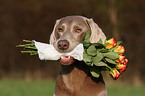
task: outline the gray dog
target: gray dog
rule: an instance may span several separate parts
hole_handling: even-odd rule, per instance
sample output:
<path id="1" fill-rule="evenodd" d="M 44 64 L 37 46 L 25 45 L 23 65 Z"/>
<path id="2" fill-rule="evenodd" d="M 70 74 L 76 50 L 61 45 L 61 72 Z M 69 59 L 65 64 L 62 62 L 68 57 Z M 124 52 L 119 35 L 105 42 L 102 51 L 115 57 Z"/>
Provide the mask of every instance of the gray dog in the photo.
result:
<path id="1" fill-rule="evenodd" d="M 57 79 L 56 83 L 54 96 L 107 96 L 107 93 L 105 85 L 103 79 L 102 75 L 98 78 L 93 77 L 90 72 L 89 68 L 82 60 L 81 62 L 76 60 L 72 57 L 68 56 L 62 56 L 60 60 L 61 66 L 61 70 Z M 106 37 L 102 31 L 98 26 L 92 19 L 88 19 L 84 17 L 80 16 L 67 16 L 56 21 L 56 23 L 54 27 L 54 29 L 50 37 L 50 44 L 53 44 L 57 51 L 62 52 L 69 52 L 73 50 L 77 45 L 83 41 L 85 36 L 86 32 L 90 32 L 90 42 L 93 43 L 97 43 L 100 39 L 104 42 L 106 38 Z"/>

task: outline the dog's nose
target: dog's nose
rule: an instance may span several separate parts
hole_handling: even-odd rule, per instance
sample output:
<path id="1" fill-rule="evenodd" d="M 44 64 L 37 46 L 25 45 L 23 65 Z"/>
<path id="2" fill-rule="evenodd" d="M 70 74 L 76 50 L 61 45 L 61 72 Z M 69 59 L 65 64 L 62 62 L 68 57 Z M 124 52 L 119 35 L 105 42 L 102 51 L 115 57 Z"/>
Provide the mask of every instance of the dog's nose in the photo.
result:
<path id="1" fill-rule="evenodd" d="M 58 41 L 58 48 L 61 50 L 65 50 L 69 48 L 69 42 L 66 40 L 62 40 Z"/>

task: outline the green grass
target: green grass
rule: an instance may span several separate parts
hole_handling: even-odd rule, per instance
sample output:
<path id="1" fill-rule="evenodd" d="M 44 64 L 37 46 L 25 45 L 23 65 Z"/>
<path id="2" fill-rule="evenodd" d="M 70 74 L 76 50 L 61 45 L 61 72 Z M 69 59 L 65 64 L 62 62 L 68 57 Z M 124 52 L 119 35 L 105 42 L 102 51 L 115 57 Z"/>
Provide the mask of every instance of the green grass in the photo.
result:
<path id="1" fill-rule="evenodd" d="M 22 80 L 0 80 L 0 96 L 53 96 L 54 89 L 55 83 L 55 81 L 29 81 L 29 82 Z M 108 96 L 145 96 L 145 86 L 140 86 L 118 85 L 115 85 L 111 86 L 107 86 L 108 94 Z"/>
<path id="2" fill-rule="evenodd" d="M 145 86 L 140 86 L 126 85 L 112 85 L 114 86 L 109 86 L 107 87 L 108 95 L 109 96 L 145 96 Z"/>
<path id="3" fill-rule="evenodd" d="M 54 89 L 55 83 L 54 81 L 31 81 L 29 82 L 21 80 L 15 81 L 17 80 L 0 80 L 0 96 L 53 96 Z"/>

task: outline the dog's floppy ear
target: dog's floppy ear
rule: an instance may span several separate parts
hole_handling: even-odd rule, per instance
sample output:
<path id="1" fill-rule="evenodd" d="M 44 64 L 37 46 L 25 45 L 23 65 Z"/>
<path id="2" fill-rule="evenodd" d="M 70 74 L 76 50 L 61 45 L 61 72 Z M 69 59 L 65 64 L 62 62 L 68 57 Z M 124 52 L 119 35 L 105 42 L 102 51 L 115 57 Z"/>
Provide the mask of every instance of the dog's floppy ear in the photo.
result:
<path id="1" fill-rule="evenodd" d="M 56 38 L 55 31 L 57 26 L 61 20 L 60 18 L 58 21 L 57 19 L 53 30 L 50 36 L 50 38 L 49 43 L 52 44 L 55 42 L 56 42 Z"/>
<path id="2" fill-rule="evenodd" d="M 96 43 L 101 39 L 103 41 L 103 45 L 106 39 L 106 36 L 105 35 L 99 27 L 93 20 L 94 19 L 87 19 L 87 21 L 91 29 L 91 33 L 90 40 L 91 43 Z"/>

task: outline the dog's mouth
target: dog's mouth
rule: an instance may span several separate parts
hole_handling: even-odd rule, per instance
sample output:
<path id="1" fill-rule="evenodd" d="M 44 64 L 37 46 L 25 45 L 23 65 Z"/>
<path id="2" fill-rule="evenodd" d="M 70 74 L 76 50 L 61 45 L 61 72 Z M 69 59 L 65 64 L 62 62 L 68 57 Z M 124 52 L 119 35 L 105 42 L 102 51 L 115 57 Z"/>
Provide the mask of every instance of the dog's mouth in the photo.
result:
<path id="1" fill-rule="evenodd" d="M 61 64 L 65 65 L 69 65 L 73 63 L 74 62 L 74 58 L 70 56 L 68 56 L 62 55 L 60 61 Z"/>

